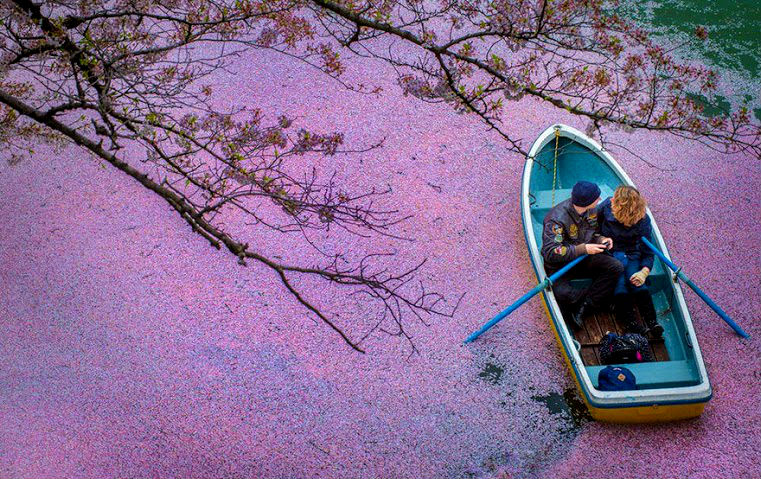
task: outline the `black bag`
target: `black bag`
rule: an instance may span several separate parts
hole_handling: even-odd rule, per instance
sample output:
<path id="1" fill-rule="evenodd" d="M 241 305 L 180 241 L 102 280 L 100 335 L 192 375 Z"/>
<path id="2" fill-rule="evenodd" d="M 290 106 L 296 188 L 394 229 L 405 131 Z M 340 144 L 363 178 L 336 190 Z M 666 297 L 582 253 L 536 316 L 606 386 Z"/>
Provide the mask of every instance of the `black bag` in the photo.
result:
<path id="1" fill-rule="evenodd" d="M 600 359 L 602 364 L 613 364 L 634 363 L 652 361 L 653 359 L 651 355 L 648 340 L 641 335 L 630 333 L 619 336 L 616 333 L 608 332 L 601 342 L 599 353 Z"/>

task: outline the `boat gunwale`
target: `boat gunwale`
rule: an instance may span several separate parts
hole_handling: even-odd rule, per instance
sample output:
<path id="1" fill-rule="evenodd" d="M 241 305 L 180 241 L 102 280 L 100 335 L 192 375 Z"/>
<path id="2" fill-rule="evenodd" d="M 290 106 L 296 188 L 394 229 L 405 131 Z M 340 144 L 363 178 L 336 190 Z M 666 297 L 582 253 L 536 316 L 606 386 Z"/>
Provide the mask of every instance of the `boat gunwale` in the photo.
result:
<path id="1" fill-rule="evenodd" d="M 638 407 L 656 404 L 660 405 L 708 402 L 712 396 L 712 391 L 690 315 L 686 305 L 680 284 L 670 281 L 676 302 L 682 314 L 686 331 L 693 349 L 700 382 L 696 385 L 667 388 L 657 388 L 627 391 L 600 391 L 594 387 L 578 351 L 572 345 L 572 338 L 566 326 L 553 292 L 549 290 L 542 291 L 550 317 L 561 341 L 563 352 L 567 357 L 587 402 L 593 407 L 606 408 Z M 525 163 L 521 183 L 521 215 L 524 233 L 532 264 L 538 281 L 543 281 L 546 277 L 536 238 L 533 230 L 530 206 L 528 198 L 532 167 L 534 163 L 534 158 L 554 136 L 555 130 L 559 130 L 560 135 L 587 147 L 599 159 L 608 165 L 624 184 L 634 186 L 632 180 L 614 159 L 594 140 L 574 128 L 561 124 L 553 124 L 543 131 L 532 145 Z M 659 229 L 649 208 L 647 214 L 651 220 L 654 240 L 666 257 L 670 259 L 670 255 Z"/>

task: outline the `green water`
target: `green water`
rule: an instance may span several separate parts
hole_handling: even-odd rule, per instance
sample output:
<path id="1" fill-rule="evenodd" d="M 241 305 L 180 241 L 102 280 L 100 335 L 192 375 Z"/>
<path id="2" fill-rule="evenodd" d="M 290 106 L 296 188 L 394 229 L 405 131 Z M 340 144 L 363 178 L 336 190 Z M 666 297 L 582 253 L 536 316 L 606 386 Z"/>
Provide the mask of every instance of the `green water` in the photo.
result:
<path id="1" fill-rule="evenodd" d="M 645 2 L 633 0 L 622 0 L 621 12 L 655 32 L 655 38 L 669 45 L 685 44 L 681 51 L 684 60 L 699 60 L 718 71 L 723 79 L 722 94 L 712 99 L 705 99 L 709 104 L 709 111 L 726 111 L 729 107 L 745 104 L 753 110 L 756 117 L 761 121 L 761 12 L 761 0 L 686 0 L 668 1 L 664 0 Z M 707 41 L 701 41 L 694 35 L 697 26 L 704 26 L 710 35 Z"/>

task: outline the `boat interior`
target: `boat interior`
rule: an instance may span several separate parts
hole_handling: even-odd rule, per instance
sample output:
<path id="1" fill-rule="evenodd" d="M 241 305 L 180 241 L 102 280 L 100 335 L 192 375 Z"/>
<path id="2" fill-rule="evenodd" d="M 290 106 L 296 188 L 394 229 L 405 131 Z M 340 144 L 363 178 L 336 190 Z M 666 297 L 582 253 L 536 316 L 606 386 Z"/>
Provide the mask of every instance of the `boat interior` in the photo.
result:
<path id="1" fill-rule="evenodd" d="M 647 284 L 653 298 L 659 322 L 665 329 L 663 339 L 649 342 L 655 362 L 625 364 L 635 375 L 639 389 L 679 387 L 699 384 L 700 378 L 694 350 L 689 338 L 683 312 L 676 299 L 672 274 L 656 256 L 653 270 L 647 280 Z M 560 137 L 557 146 L 557 162 L 555 139 L 551 141 L 536 155 L 529 182 L 529 200 L 532 225 L 537 249 L 541 247 L 541 235 L 543 220 L 548 211 L 556 204 L 570 197 L 572 186 L 579 180 L 595 181 L 602 189 L 602 200 L 612 195 L 616 187 L 624 182 L 613 169 L 594 152 L 585 146 L 567 138 Z M 622 335 L 625 331 L 616 321 L 614 316 L 606 311 L 585 317 L 583 329 L 575 331 L 569 327 L 593 385 L 597 387 L 598 371 L 606 366 L 601 365 L 598 352 L 600 342 L 608 330 Z M 583 288 L 592 282 L 588 277 L 570 281 L 573 286 Z M 553 198 L 553 171 L 557 172 Z M 637 320 L 641 320 L 637 311 Z"/>

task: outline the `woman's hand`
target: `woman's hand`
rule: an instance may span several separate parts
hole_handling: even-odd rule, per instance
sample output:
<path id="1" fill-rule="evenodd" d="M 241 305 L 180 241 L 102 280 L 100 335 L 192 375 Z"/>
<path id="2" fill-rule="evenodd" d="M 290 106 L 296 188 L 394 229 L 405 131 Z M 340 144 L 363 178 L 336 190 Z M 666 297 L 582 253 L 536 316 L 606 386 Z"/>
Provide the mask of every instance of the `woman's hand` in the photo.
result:
<path id="1" fill-rule="evenodd" d="M 630 281 L 633 285 L 638 287 L 643 285 L 646 279 L 650 272 L 649 268 L 643 267 L 641 270 L 634 274 L 630 277 Z"/>

